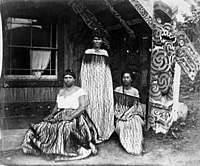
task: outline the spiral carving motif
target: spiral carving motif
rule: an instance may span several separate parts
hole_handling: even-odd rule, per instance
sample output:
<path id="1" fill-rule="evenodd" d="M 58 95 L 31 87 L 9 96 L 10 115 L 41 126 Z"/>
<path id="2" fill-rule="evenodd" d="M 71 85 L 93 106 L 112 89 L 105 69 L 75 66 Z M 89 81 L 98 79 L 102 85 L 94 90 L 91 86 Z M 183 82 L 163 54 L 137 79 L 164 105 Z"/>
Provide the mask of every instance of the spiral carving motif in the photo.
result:
<path id="1" fill-rule="evenodd" d="M 160 100 L 162 95 L 159 89 L 159 87 L 157 83 L 152 83 L 150 87 L 150 95 L 152 98 L 152 99 L 156 100 Z"/>
<path id="2" fill-rule="evenodd" d="M 166 23 L 163 25 L 163 29 L 164 29 L 169 32 L 173 31 L 172 30 L 172 25 L 170 23 Z"/>
<path id="3" fill-rule="evenodd" d="M 168 91 L 171 80 L 170 74 L 165 72 L 166 73 L 159 73 L 158 78 L 158 82 L 159 90 L 160 90 L 162 94 L 166 94 Z"/>
<path id="4" fill-rule="evenodd" d="M 153 34 L 152 38 L 155 45 L 160 45 L 158 46 L 162 45 L 161 36 L 162 28 L 157 26 L 157 27 L 154 28 L 153 33 Z"/>
<path id="5" fill-rule="evenodd" d="M 151 68 L 153 70 L 164 72 L 165 72 L 169 71 L 170 67 L 170 58 L 166 56 L 166 52 L 162 49 L 158 48 L 155 48 L 153 51 L 152 63 Z"/>
<path id="6" fill-rule="evenodd" d="M 166 42 L 164 46 L 164 50 L 168 53 L 166 54 L 169 54 L 175 51 L 174 46 L 173 47 L 172 43 L 168 42 Z"/>
<path id="7" fill-rule="evenodd" d="M 172 52 L 169 57 L 170 57 L 171 64 L 174 64 L 175 62 L 176 55 L 175 52 Z"/>

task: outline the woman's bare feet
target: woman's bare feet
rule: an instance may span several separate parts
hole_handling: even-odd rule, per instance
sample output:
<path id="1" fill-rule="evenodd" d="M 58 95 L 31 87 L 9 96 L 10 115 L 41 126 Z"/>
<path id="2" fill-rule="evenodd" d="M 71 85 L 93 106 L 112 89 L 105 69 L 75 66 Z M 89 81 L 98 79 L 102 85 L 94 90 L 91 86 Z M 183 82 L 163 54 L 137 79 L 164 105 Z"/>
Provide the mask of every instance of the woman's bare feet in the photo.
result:
<path id="1" fill-rule="evenodd" d="M 144 149 L 142 151 L 142 156 L 147 153 L 148 153 L 148 151 Z"/>
<path id="2" fill-rule="evenodd" d="M 97 153 L 97 149 L 94 144 L 93 145 L 90 141 L 89 145 L 91 149 L 93 155 L 96 155 Z"/>

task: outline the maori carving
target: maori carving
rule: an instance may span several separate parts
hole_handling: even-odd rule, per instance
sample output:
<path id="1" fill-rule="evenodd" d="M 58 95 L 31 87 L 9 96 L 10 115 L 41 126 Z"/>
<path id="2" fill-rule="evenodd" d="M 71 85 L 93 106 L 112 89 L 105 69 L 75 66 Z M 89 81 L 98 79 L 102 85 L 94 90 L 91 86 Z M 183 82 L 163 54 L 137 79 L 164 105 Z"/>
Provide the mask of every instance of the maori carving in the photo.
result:
<path id="1" fill-rule="evenodd" d="M 148 118 L 148 128 L 152 127 L 156 132 L 166 133 L 169 129 L 173 122 L 177 120 L 178 111 L 176 107 L 173 107 L 174 101 L 173 91 L 174 77 L 174 67 L 176 62 L 180 65 L 183 71 L 188 75 L 191 80 L 194 80 L 198 70 L 200 69 L 200 57 L 195 49 L 186 35 L 183 31 L 178 31 L 175 26 L 175 16 L 177 12 L 177 7 L 173 8 L 161 1 L 156 1 L 154 4 L 154 16 L 152 40 L 152 57 L 150 73 L 150 94 Z"/>
<path id="2" fill-rule="evenodd" d="M 105 28 L 103 26 L 92 13 L 88 10 L 84 4 L 77 0 L 78 1 L 73 2 L 72 7 L 75 13 L 80 15 L 83 20 L 90 29 L 92 29 L 92 30 L 97 32 L 97 31 L 102 34 L 103 34 L 104 38 L 103 39 L 104 43 L 108 46 L 109 49 L 109 42 L 111 39 L 110 35 L 109 34 Z"/>
<path id="3" fill-rule="evenodd" d="M 162 94 L 167 94 L 168 92 L 169 87 L 171 84 L 171 79 L 170 72 L 162 72 L 164 73 L 159 73 L 158 76 L 159 80 L 158 78 L 158 83 L 159 89 Z"/>
<path id="4" fill-rule="evenodd" d="M 138 0 L 129 0 L 130 4 L 135 8 L 142 17 L 144 19 L 151 29 L 153 29 L 153 19 L 142 5 Z"/>
<path id="5" fill-rule="evenodd" d="M 153 32 L 152 37 L 152 48 L 150 76 L 150 87 L 149 91 L 150 95 L 149 103 L 148 118 L 148 128 L 152 127 L 156 132 L 166 133 L 169 129 L 173 121 L 172 107 L 173 105 L 173 88 L 174 72 L 175 56 L 176 58 L 175 45 L 176 41 L 175 28 L 172 24 L 173 20 L 172 17 L 170 22 L 164 22 L 165 18 L 166 17 L 162 15 L 164 18 L 161 17 L 158 19 L 159 15 L 157 15 L 154 21 L 152 32 Z M 155 1 L 154 6 L 156 5 L 156 9 L 159 9 L 159 5 Z M 160 10 L 163 9 L 163 2 L 162 7 Z M 157 20 L 162 20 L 158 22 Z M 167 8 L 170 6 L 166 6 Z M 169 15 L 166 16 L 169 17 Z"/>
<path id="6" fill-rule="evenodd" d="M 150 114 L 152 115 L 149 119 L 149 126 L 150 124 L 153 128 L 157 128 L 157 130 L 158 132 L 164 130 L 162 129 L 167 130 L 170 128 L 170 127 L 173 121 L 173 119 L 170 112 L 171 112 L 172 106 L 169 107 L 171 108 L 167 108 L 163 107 L 160 105 L 155 104 L 151 103 L 150 106 L 150 112 L 151 110 Z"/>
<path id="7" fill-rule="evenodd" d="M 115 17 L 117 20 L 118 18 L 118 20 L 124 28 L 131 38 L 134 38 L 135 36 L 134 32 L 126 23 L 121 17 L 119 13 L 113 8 L 107 0 L 103 0 L 103 2 L 104 2 L 106 6 L 108 6 L 111 12 Z"/>
<path id="8" fill-rule="evenodd" d="M 143 23 L 145 21 L 142 19 L 134 19 L 132 20 L 126 21 L 126 24 L 129 26 L 134 26 L 134 25 Z M 118 29 L 119 29 L 123 26 L 120 24 L 116 24 L 118 25 L 114 25 L 107 28 L 107 31 L 115 30 Z"/>
<path id="9" fill-rule="evenodd" d="M 154 99 L 155 100 L 160 100 L 162 96 L 160 89 L 159 91 L 159 87 L 156 79 L 155 81 L 151 82 L 150 89 L 149 88 L 150 94 L 150 98 Z"/>
<path id="10" fill-rule="evenodd" d="M 155 47 L 152 51 L 152 54 L 151 69 L 154 70 L 153 73 L 160 71 L 165 72 L 169 71 L 170 67 L 170 58 L 167 56 L 165 51 L 164 50 L 164 49 L 156 47 L 156 49 Z"/>
<path id="11" fill-rule="evenodd" d="M 191 80 L 194 80 L 197 73 L 200 68 L 200 57 L 188 38 L 185 33 L 186 32 L 180 31 L 177 33 L 177 37 L 176 54 L 177 54 L 176 59 L 177 63 L 181 66 L 182 70 L 188 75 Z"/>

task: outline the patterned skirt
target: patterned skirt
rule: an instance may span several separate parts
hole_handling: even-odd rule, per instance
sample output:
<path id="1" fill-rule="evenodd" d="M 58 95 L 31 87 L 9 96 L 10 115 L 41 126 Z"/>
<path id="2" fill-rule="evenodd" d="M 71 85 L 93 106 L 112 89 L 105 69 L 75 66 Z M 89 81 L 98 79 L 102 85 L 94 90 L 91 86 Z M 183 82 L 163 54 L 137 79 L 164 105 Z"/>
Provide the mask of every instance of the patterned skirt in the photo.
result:
<path id="1" fill-rule="evenodd" d="M 127 152 L 131 154 L 137 155 L 141 155 L 143 150 L 143 145 L 142 147 L 143 141 L 143 134 L 142 129 L 143 121 L 139 115 L 134 115 L 131 119 L 127 121 L 117 120 L 116 123 L 116 132 L 119 136 L 120 141 L 122 145 Z"/>
<path id="2" fill-rule="evenodd" d="M 97 142 L 97 137 L 98 137 L 96 129 L 94 125 L 88 116 L 86 112 L 83 113 L 79 116 L 71 121 L 65 121 L 65 118 L 68 113 L 74 110 L 64 110 L 57 113 L 54 118 L 48 121 L 43 121 L 37 124 L 32 124 L 30 128 L 25 135 L 25 137 L 21 146 L 24 153 L 29 154 L 39 155 L 43 155 L 50 159 L 57 160 L 74 160 L 84 158 L 88 156 L 93 153 L 91 146 L 94 148 L 96 147 L 92 144 Z"/>
<path id="3" fill-rule="evenodd" d="M 94 123 L 97 129 L 99 136 L 102 141 L 107 140 L 108 140 L 111 135 L 114 131 L 114 105 L 113 86 L 111 72 L 109 66 L 106 64 L 105 59 L 107 57 L 101 56 L 95 56 L 89 55 L 91 58 L 90 64 L 84 61 L 82 63 L 80 75 L 81 75 L 81 85 L 84 90 L 88 93 L 87 98 L 86 97 L 88 107 L 87 112 L 89 116 Z"/>
<path id="4" fill-rule="evenodd" d="M 134 105 L 130 108 L 129 109 L 124 105 L 122 105 L 119 103 L 115 105 L 115 116 L 116 120 L 115 122 L 116 126 L 115 131 L 118 133 L 120 140 L 121 143 L 124 148 L 128 153 L 136 155 L 141 155 L 143 150 L 143 131 L 142 127 L 144 124 L 143 120 L 142 119 L 143 111 L 140 103 L 138 101 L 138 103 Z"/>

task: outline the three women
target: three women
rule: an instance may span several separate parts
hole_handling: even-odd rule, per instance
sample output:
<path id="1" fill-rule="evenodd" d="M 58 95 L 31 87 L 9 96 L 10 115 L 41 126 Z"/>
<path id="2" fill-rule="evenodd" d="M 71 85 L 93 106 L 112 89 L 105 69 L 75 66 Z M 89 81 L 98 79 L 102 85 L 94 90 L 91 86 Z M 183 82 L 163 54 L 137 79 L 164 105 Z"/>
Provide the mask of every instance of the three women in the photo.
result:
<path id="1" fill-rule="evenodd" d="M 121 142 L 127 152 L 138 155 L 142 152 L 142 144 L 143 140 L 142 129 L 142 121 L 140 117 L 142 114 L 141 106 L 137 103 L 128 104 L 128 110 L 126 105 L 123 105 L 124 101 L 120 101 L 115 98 L 116 102 L 114 106 L 113 86 L 111 72 L 108 63 L 108 54 L 106 50 L 100 48 L 102 43 L 102 38 L 98 35 L 93 38 L 93 49 L 87 49 L 83 58 L 80 75 L 81 77 L 81 84 L 82 88 L 75 86 L 74 84 L 76 77 L 73 71 L 69 70 L 66 70 L 63 76 L 64 83 L 57 96 L 56 105 L 53 110 L 52 113 L 41 122 L 37 124 L 32 124 L 25 136 L 22 146 L 23 152 L 28 154 L 43 155 L 54 159 L 55 160 L 72 160 L 84 158 L 92 154 L 96 154 L 97 150 L 95 144 L 109 139 L 114 130 L 119 134 Z M 129 95 L 139 97 L 138 91 L 132 88 Z M 114 91 L 127 96 L 123 93 L 127 90 L 118 88 Z M 116 119 L 116 129 L 114 125 L 114 116 Z M 123 95 L 123 99 L 127 100 Z"/>

